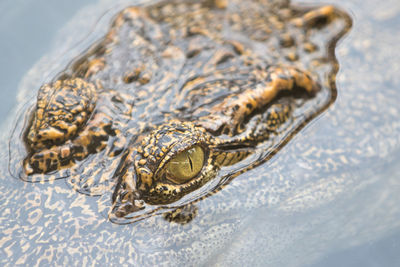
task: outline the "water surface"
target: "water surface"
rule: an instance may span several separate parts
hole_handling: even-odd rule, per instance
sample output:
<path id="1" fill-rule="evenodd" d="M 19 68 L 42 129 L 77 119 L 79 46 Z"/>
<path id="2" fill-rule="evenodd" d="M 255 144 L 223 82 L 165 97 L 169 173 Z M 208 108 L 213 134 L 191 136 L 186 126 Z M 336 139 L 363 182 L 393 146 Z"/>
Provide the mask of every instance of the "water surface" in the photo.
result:
<path id="1" fill-rule="evenodd" d="M 8 9 L 7 15 L 0 18 L 0 31 L 7 42 L 2 42 L 0 70 L 1 79 L 0 112 L 3 118 L 1 139 L 0 218 L 0 261 L 12 265 L 16 262 L 34 262 L 42 255 L 52 254 L 58 264 L 71 264 L 80 261 L 100 264 L 104 262 L 149 263 L 154 255 L 163 254 L 166 266 L 176 264 L 238 266 L 397 266 L 400 261 L 398 254 L 400 230 L 400 182 L 398 161 L 400 156 L 400 54 L 398 50 L 400 17 L 400 3 L 395 0 L 377 4 L 372 0 L 335 1 L 336 5 L 352 14 L 354 20 L 352 30 L 338 46 L 337 55 L 341 67 L 338 76 L 338 99 L 331 108 L 308 126 L 276 155 L 271 161 L 237 178 L 228 187 L 199 207 L 200 213 L 190 226 L 181 226 L 155 221 L 122 226 L 112 224 L 105 219 L 104 214 L 85 214 L 85 207 L 73 206 L 86 196 L 71 191 L 62 180 L 52 185 L 28 184 L 10 177 L 6 170 L 8 136 L 18 113 L 27 98 L 34 97 L 40 85 L 62 69 L 78 53 L 106 30 L 109 20 L 126 1 L 101 1 L 97 3 L 93 1 L 74 1 L 65 6 L 56 6 L 50 1 L 21 2 L 19 6 L 7 1 L 0 3 L 0 10 Z M 316 165 L 317 155 L 301 153 L 309 143 L 325 147 L 322 164 Z M 71 220 L 57 225 L 57 214 L 73 205 Z M 219 214 L 208 208 L 212 202 L 219 203 L 229 202 L 234 209 L 222 210 Z M 249 195 L 231 197 L 237 187 L 248 189 Z M 32 204 L 21 203 L 20 194 L 32 195 Z M 32 228 L 32 215 L 37 209 L 43 213 Z M 250 180 L 258 172 L 266 173 L 264 181 Z M 49 195 L 48 186 L 59 187 L 59 195 Z M 74 221 L 74 214 L 79 214 L 81 221 Z M 88 205 L 96 205 L 94 197 Z M 341 168 L 334 168 L 339 161 Z M 261 206 L 261 198 L 266 199 Z M 39 238 L 36 232 L 43 233 Z"/>

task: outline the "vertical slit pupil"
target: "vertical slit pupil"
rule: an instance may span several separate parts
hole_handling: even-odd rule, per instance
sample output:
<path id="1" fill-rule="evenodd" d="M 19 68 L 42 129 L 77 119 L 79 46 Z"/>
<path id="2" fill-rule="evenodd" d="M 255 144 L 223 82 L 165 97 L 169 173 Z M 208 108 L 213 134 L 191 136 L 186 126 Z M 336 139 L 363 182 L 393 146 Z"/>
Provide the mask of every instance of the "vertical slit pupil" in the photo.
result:
<path id="1" fill-rule="evenodd" d="M 190 165 L 191 171 L 193 171 L 193 164 L 190 156 L 188 156 L 188 158 Z"/>

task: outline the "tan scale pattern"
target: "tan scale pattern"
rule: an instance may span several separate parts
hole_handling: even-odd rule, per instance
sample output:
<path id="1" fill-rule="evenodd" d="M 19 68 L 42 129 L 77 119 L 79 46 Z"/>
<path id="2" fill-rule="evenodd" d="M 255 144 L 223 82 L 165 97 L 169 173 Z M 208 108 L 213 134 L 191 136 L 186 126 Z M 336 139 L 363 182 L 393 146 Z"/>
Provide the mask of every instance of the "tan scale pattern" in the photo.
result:
<path id="1" fill-rule="evenodd" d="M 332 52 L 328 50 L 347 29 L 324 36 L 323 43 L 314 44 L 311 37 L 319 27 L 327 27 L 336 20 L 347 20 L 345 14 L 331 6 L 315 8 L 302 8 L 291 6 L 287 1 L 231 1 L 168 1 L 146 7 L 129 7 L 118 13 L 105 37 L 72 62 L 52 83 L 46 84 L 39 90 L 37 104 L 24 135 L 27 149 L 19 177 L 29 182 L 43 182 L 68 177 L 68 182 L 75 190 L 88 195 L 104 195 L 114 190 L 109 218 L 116 223 L 127 223 L 151 216 L 164 208 L 171 211 L 174 204 L 187 196 L 194 196 L 164 217 L 168 220 L 185 223 L 193 219 L 198 210 L 193 204 L 218 191 L 236 176 L 264 162 L 280 149 L 306 123 L 328 107 L 335 97 L 334 84 L 325 81 L 326 65 L 332 78 L 337 68 Z M 165 167 L 171 158 L 195 145 L 201 147 L 205 153 L 204 165 L 199 174 L 185 183 L 177 184 L 167 179 Z M 196 196 L 196 191 L 209 182 L 224 178 L 217 176 L 222 168 L 232 170 L 229 178 L 209 192 Z M 267 155 L 255 161 L 251 156 L 262 151 Z M 293 111 L 304 116 L 292 117 Z M 315 107 L 302 108 L 313 102 Z M 31 220 L 35 221 L 36 213 L 32 213 Z M 243 162 L 248 165 L 237 168 Z"/>
<path id="2" fill-rule="evenodd" d="M 89 118 L 95 106 L 97 97 L 95 86 L 81 79 L 58 81 L 51 85 L 46 84 L 41 87 L 38 93 L 36 109 L 31 126 L 27 135 L 27 140 L 31 149 L 36 150 L 56 144 L 59 144 L 75 136 L 79 130 Z"/>

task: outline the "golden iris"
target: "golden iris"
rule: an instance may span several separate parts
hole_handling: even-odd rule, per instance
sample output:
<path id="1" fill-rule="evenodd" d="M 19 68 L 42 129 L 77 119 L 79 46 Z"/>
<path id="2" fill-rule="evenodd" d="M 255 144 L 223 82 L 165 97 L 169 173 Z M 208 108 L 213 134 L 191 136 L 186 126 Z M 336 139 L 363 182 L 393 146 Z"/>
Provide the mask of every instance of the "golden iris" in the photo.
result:
<path id="1" fill-rule="evenodd" d="M 204 151 L 200 146 L 196 145 L 186 150 L 181 152 L 174 157 L 168 162 L 166 167 L 167 173 L 167 179 L 175 183 L 180 184 L 187 182 L 191 179 L 195 177 L 201 170 L 203 166 L 204 162 Z"/>

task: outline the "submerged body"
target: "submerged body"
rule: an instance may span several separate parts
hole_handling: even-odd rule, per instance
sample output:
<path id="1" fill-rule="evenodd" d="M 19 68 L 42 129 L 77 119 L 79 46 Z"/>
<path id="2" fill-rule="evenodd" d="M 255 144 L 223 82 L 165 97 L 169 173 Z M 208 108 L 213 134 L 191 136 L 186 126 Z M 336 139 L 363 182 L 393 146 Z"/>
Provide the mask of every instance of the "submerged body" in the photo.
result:
<path id="1" fill-rule="evenodd" d="M 251 88 L 248 83 L 248 70 L 240 73 L 218 72 L 213 69 L 215 50 L 207 38 L 191 64 L 185 57 L 179 65 L 179 50 L 173 50 L 172 57 L 162 57 L 158 50 L 144 42 L 156 43 L 148 37 L 138 38 L 143 35 L 156 32 L 150 28 L 135 30 L 129 19 L 122 24 L 124 28 L 113 25 L 109 30 L 119 37 L 107 45 L 103 39 L 71 63 L 61 75 L 48 82 L 52 87 L 59 80 L 68 81 L 81 80 L 95 85 L 97 94 L 95 107 L 85 123 L 70 140 L 75 144 L 78 139 L 85 140 L 83 132 L 88 132 L 88 138 L 98 135 L 104 147 L 78 146 L 92 151 L 48 173 L 24 175 L 23 160 L 30 158 L 26 144 L 20 155 L 15 152 L 23 142 L 15 137 L 11 139 L 11 159 L 22 173 L 22 178 L 29 181 L 45 181 L 57 178 L 66 178 L 46 183 L 25 183 L 18 179 L 12 179 L 12 186 L 3 185 L 2 226 L 6 235 L 1 241 L 4 258 L 12 262 L 26 263 L 31 262 L 67 264 L 82 260 L 105 263 L 118 262 L 141 266 L 161 263 L 209 263 L 209 259 L 219 261 L 243 259 L 240 249 L 244 247 L 248 258 L 265 253 L 271 258 L 271 254 L 287 249 L 287 255 L 291 254 L 291 246 L 300 235 L 299 244 L 312 233 L 296 226 L 300 223 L 309 225 L 309 217 L 286 216 L 296 204 L 302 210 L 305 198 L 314 205 L 320 205 L 320 197 L 336 196 L 335 200 L 341 198 L 331 185 L 343 177 L 343 188 L 347 188 L 352 174 L 339 176 L 360 157 L 350 153 L 367 135 L 358 122 L 351 128 L 345 123 L 348 118 L 362 118 L 361 112 L 366 106 L 362 91 L 350 88 L 340 91 L 342 95 L 352 95 L 336 109 L 336 105 L 298 135 L 284 149 L 279 150 L 299 128 L 305 118 L 311 118 L 331 102 L 335 92 L 333 84 L 336 67 L 331 48 L 347 26 L 340 14 L 330 19 L 322 19 L 315 25 L 306 28 L 297 23 L 321 8 L 299 8 L 278 0 L 271 6 L 254 1 L 240 4 L 256 3 L 252 8 L 267 16 L 260 24 L 254 16 L 246 25 L 233 31 L 226 24 L 226 34 L 221 39 L 233 37 L 254 53 L 253 59 L 268 66 L 260 71 L 267 73 L 269 68 L 286 67 L 308 72 L 320 88 L 314 96 L 302 88 L 282 93 L 270 103 L 279 109 L 279 105 L 291 107 L 289 119 L 269 135 L 256 142 L 250 153 L 235 164 L 221 167 L 206 184 L 170 204 L 153 204 L 145 202 L 146 188 L 132 202 L 128 197 L 126 203 L 120 196 L 138 192 L 133 190 L 121 191 L 122 172 L 135 178 L 137 167 L 128 160 L 123 156 L 140 149 L 142 143 L 164 126 L 168 127 L 174 122 L 196 123 L 211 114 L 217 114 L 216 109 L 227 97 Z M 169 29 L 174 21 L 186 22 L 196 14 L 184 12 L 184 19 L 171 15 L 184 10 L 177 8 L 166 8 L 170 15 L 155 21 L 156 26 L 164 25 Z M 257 121 L 265 119 L 271 107 L 268 103 L 264 109 L 255 111 L 245 121 L 243 133 L 253 125 L 268 125 Z M 326 144 L 328 136 L 337 129 L 349 129 L 350 141 L 339 145 L 336 141 Z M 155 74 L 141 75 L 135 81 L 135 67 L 124 69 L 124 62 L 143 62 L 147 65 L 138 69 L 152 68 Z M 26 111 L 26 124 L 23 128 L 19 121 L 15 136 L 22 132 L 26 141 L 36 107 L 32 99 L 32 112 Z M 102 134 L 102 128 L 95 127 L 93 114 L 107 126 L 107 115 L 114 126 L 108 134 Z M 207 3 L 202 12 L 211 13 L 221 11 L 233 15 L 236 10 L 232 5 L 224 9 L 216 9 Z M 246 223 L 254 213 L 264 213 L 258 228 Z M 240 136 L 205 131 L 213 137 L 231 140 Z M 254 30 L 264 27 L 255 25 L 265 25 L 273 28 L 266 39 L 258 38 L 264 34 Z M 283 25 L 273 27 L 279 10 L 288 18 Z M 260 254 L 250 242 L 264 238 Z M 148 13 L 170 4 L 138 8 Z M 190 40 L 193 35 L 176 40 L 177 44 Z M 313 132 L 325 122 L 326 131 Z M 109 218 L 118 223 L 135 223 L 123 226 L 110 223 Z M 241 145 L 228 148 L 232 151 L 247 148 Z M 165 221 L 162 215 L 169 221 L 182 222 L 192 221 L 183 225 Z M 387 120 L 391 113 L 378 111 Z M 248 239 L 239 248 L 231 245 Z M 137 54 L 133 51 L 141 44 L 144 48 Z M 380 137 L 379 142 L 389 145 L 387 139 Z M 177 72 L 176 76 L 164 76 L 173 70 Z M 307 249 L 318 250 L 320 243 Z M 178 184 L 186 178 L 172 179 Z M 293 41 L 284 35 L 290 31 Z M 191 83 L 193 75 L 201 78 Z M 143 203 L 144 210 L 134 210 Z M 278 150 L 279 154 L 265 164 Z M 193 41 L 194 45 L 200 45 L 201 41 Z M 101 53 L 102 46 L 109 52 Z M 195 112 L 204 106 L 202 113 Z M 277 258 L 286 253 L 276 253 Z M 357 171 L 364 165 L 356 165 Z M 152 81 L 151 76 L 161 80 Z M 164 37 L 169 30 L 163 30 Z M 63 143 L 54 146 L 62 148 Z M 292 12 L 287 14 L 284 7 Z M 102 196 L 93 197 L 84 194 Z"/>
<path id="2" fill-rule="evenodd" d="M 193 219 L 194 208 L 183 209 L 219 190 L 234 177 L 260 164 L 270 157 L 306 123 L 327 107 L 335 98 L 334 77 L 337 66 L 330 47 L 348 28 L 335 26 L 348 20 L 345 14 L 331 6 L 315 8 L 293 8 L 285 0 L 260 3 L 256 1 L 200 1 L 188 3 L 170 2 L 142 8 L 132 7 L 124 9 L 115 19 L 107 35 L 76 60 L 51 83 L 44 85 L 39 91 L 37 103 L 23 134 L 27 152 L 22 164 L 14 158 L 22 179 L 33 182 L 46 181 L 67 177 L 70 184 L 80 192 L 91 195 L 102 195 L 114 189 L 109 217 L 113 222 L 126 223 L 145 218 L 160 209 L 175 209 L 164 217 L 182 223 Z M 335 31 L 317 40 L 318 30 L 332 25 Z M 195 191 L 212 180 L 218 185 L 208 192 Z M 231 178 L 220 184 L 227 175 L 219 176 L 220 168 L 224 168 Z M 266 154 L 255 159 L 251 155 Z"/>
<path id="3" fill-rule="evenodd" d="M 44 80 L 51 85 L 54 74 L 64 70 L 73 56 L 87 53 L 80 51 L 102 36 L 109 28 L 111 18 L 106 16 L 97 24 L 95 31 L 80 47 L 72 46 L 90 31 L 103 13 L 116 4 L 107 0 L 80 11 L 60 33 L 53 46 L 20 82 L 19 93 L 20 120 L 14 112 L 4 127 L 0 156 L 5 161 L 0 171 L 2 179 L 0 183 L 0 258 L 3 265 L 75 265 L 79 262 L 103 265 L 117 264 L 138 266 L 171 265 L 245 265 L 304 266 L 333 261 L 345 264 L 357 260 L 361 261 L 360 265 L 376 258 L 384 265 L 390 265 L 390 255 L 398 255 L 392 246 L 399 229 L 398 158 L 400 150 L 399 98 L 399 56 L 390 52 L 400 41 L 398 35 L 393 35 L 399 19 L 396 0 L 378 6 L 372 1 L 340 1 L 335 3 L 355 14 L 354 28 L 336 51 L 340 64 L 338 79 L 338 98 L 326 111 L 308 124 L 268 161 L 257 161 L 265 156 L 263 148 L 272 147 L 267 144 L 241 161 L 240 166 L 223 166 L 217 176 L 190 195 L 196 197 L 196 192 L 208 193 L 230 179 L 229 174 L 252 161 L 261 163 L 238 176 L 217 193 L 197 203 L 197 216 L 189 223 L 182 225 L 166 221 L 160 216 L 155 216 L 127 225 L 117 225 L 107 220 L 111 201 L 112 187 L 96 191 L 102 197 L 93 197 L 75 192 L 74 188 L 87 193 L 82 186 L 70 187 L 71 177 L 43 183 L 29 183 L 10 177 L 6 164 L 9 139 L 12 159 L 18 159 L 18 169 L 26 155 L 26 148 L 22 146 L 18 155 L 21 139 L 16 138 L 23 130 L 23 115 L 28 114 L 28 107 L 35 106 L 37 92 Z M 336 18 L 326 25 L 308 33 L 310 40 L 318 45 L 320 54 L 305 55 L 299 48 L 299 59 L 293 63 L 306 65 L 311 59 L 322 68 L 297 67 L 313 73 L 317 70 L 321 93 L 327 92 L 326 74 L 331 72 L 323 59 L 327 42 L 333 47 L 331 40 L 344 25 Z M 80 166 L 82 171 L 98 172 L 110 162 L 94 153 L 66 168 L 73 173 L 81 171 L 71 169 Z M 19 32 L 17 23 L 8 25 L 15 36 L 23 39 L 25 44 L 30 42 L 25 32 Z M 184 196 L 177 204 L 164 205 L 159 214 L 191 201 Z M 319 94 L 306 100 L 311 111 L 316 109 L 321 98 Z M 279 47 L 279 42 L 272 41 L 268 46 L 268 53 L 260 52 L 264 57 L 273 54 L 274 47 Z M 294 118 L 308 108 L 302 104 L 300 109 L 295 107 L 290 118 Z M 14 127 L 13 118 L 18 125 L 14 137 L 10 140 L 7 133 Z M 284 53 L 273 62 L 285 61 Z M 194 211 L 182 206 L 182 213 Z M 275 31 L 270 38 L 279 37 L 280 33 Z M 177 213 L 172 213 L 167 219 L 174 219 Z M 51 18 L 54 12 L 44 12 Z M 97 103 L 102 103 L 105 98 L 98 98 Z M 303 41 L 295 41 L 301 48 Z M 290 9 L 303 9 L 291 5 Z M 346 256 L 358 255 L 357 259 Z M 93 189 L 89 180 L 88 188 Z"/>

